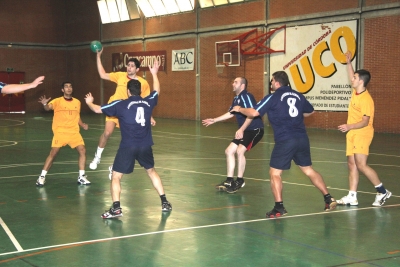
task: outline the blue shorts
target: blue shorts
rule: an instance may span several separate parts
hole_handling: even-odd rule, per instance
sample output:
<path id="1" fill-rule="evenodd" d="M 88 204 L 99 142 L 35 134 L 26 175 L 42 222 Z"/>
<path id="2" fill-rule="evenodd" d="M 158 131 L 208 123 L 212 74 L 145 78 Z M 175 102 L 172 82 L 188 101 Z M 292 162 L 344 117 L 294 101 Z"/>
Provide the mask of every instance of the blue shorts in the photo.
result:
<path id="1" fill-rule="evenodd" d="M 307 136 L 303 137 L 299 137 L 286 140 L 275 143 L 275 145 L 271 155 L 270 167 L 281 170 L 286 170 L 290 169 L 292 159 L 296 165 L 303 167 L 310 166 L 312 165 L 311 159 L 310 146 L 309 140 Z"/>
<path id="2" fill-rule="evenodd" d="M 134 169 L 136 159 L 140 165 L 146 169 L 150 169 L 154 167 L 154 159 L 151 145 L 148 147 L 133 147 L 119 148 L 113 164 L 113 170 L 120 173 L 127 174 L 132 173 Z"/>

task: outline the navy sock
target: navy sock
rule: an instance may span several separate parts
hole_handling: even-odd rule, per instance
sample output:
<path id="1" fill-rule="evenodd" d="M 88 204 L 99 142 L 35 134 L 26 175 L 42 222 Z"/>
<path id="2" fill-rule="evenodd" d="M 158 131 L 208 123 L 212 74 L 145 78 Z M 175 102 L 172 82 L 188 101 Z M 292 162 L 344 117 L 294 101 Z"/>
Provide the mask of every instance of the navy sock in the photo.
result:
<path id="1" fill-rule="evenodd" d="M 168 202 L 165 194 L 161 195 L 160 196 L 162 204 L 163 203 Z"/>
<path id="2" fill-rule="evenodd" d="M 235 179 L 232 177 L 227 177 L 227 181 L 233 181 Z"/>
<path id="3" fill-rule="evenodd" d="M 280 202 L 275 202 L 275 207 L 274 208 L 280 211 L 284 209 L 283 202 L 284 201 Z"/>
<path id="4" fill-rule="evenodd" d="M 243 177 L 239 178 L 241 177 L 237 177 L 237 180 L 241 182 L 243 182 L 244 181 Z"/>
<path id="5" fill-rule="evenodd" d="M 117 201 L 113 202 L 113 208 L 115 209 L 120 208 L 120 201 Z"/>
<path id="6" fill-rule="evenodd" d="M 387 193 L 386 192 L 386 190 L 383 185 L 383 183 L 380 187 L 376 187 L 377 192 L 383 194 Z"/>
<path id="7" fill-rule="evenodd" d="M 329 194 L 324 195 L 324 199 L 325 203 L 329 203 L 331 198 L 333 197 L 328 193 Z"/>

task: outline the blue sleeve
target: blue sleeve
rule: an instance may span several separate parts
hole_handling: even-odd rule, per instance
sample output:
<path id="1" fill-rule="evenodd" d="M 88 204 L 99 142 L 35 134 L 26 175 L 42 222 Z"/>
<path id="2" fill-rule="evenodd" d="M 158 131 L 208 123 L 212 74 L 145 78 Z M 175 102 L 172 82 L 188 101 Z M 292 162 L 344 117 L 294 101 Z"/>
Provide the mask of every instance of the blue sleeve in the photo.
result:
<path id="1" fill-rule="evenodd" d="M 270 107 L 271 102 L 270 100 L 273 96 L 273 94 L 269 94 L 271 95 L 266 95 L 262 100 L 255 105 L 254 109 L 258 111 L 259 112 L 259 116 L 261 117 L 267 112 L 269 105 Z"/>
<path id="2" fill-rule="evenodd" d="M 117 116 L 117 104 L 123 100 L 117 100 L 108 104 L 101 106 L 101 109 L 104 114 L 108 116 Z"/>
<path id="3" fill-rule="evenodd" d="M 1 92 L 3 87 L 4 87 L 8 84 L 6 84 L 2 82 L 0 82 L 0 94 Z"/>
<path id="4" fill-rule="evenodd" d="M 152 108 L 158 104 L 158 99 L 159 95 L 157 91 L 154 91 L 150 93 L 151 94 L 144 99 L 146 99 L 150 102 L 152 103 Z"/>
<path id="5" fill-rule="evenodd" d="M 304 107 L 303 112 L 306 113 L 311 113 L 315 110 L 314 109 L 311 103 L 304 97 L 303 100 L 304 98 L 305 102 L 303 109 Z"/>
<path id="6" fill-rule="evenodd" d="M 244 108 L 253 108 L 255 106 L 256 102 L 253 95 L 249 93 L 248 94 L 242 95 L 241 98 L 242 99 L 241 103 L 242 103 Z"/>

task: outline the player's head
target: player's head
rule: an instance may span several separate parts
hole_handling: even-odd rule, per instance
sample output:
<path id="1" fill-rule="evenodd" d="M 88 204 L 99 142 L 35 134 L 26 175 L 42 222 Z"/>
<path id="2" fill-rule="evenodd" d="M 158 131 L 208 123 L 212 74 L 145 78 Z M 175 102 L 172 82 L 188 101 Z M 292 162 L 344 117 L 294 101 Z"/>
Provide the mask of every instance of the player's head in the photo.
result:
<path id="1" fill-rule="evenodd" d="M 248 83 L 246 78 L 242 77 L 236 77 L 232 84 L 233 87 L 233 91 L 237 93 L 238 94 L 243 90 L 247 89 L 247 85 Z"/>
<path id="2" fill-rule="evenodd" d="M 135 68 L 140 68 L 140 63 L 138 59 L 136 58 L 129 58 L 128 63 L 129 65 L 130 62 L 135 63 L 133 64 L 137 67 Z"/>
<path id="3" fill-rule="evenodd" d="M 363 87 L 367 87 L 368 84 L 371 78 L 370 72 L 364 69 L 360 69 L 360 70 L 355 71 L 355 74 L 358 74 L 359 80 L 363 81 Z"/>
<path id="4" fill-rule="evenodd" d="M 132 79 L 128 82 L 127 87 L 131 95 L 135 96 L 139 96 L 141 93 L 141 84 L 138 80 L 134 79 Z"/>
<path id="5" fill-rule="evenodd" d="M 68 94 L 72 94 L 73 89 L 72 87 L 72 83 L 68 81 L 66 81 L 62 83 L 62 86 L 61 91 L 65 94 L 63 95 Z"/>
<path id="6" fill-rule="evenodd" d="M 283 86 L 289 86 L 289 79 L 287 73 L 283 71 L 278 71 L 272 74 L 271 87 L 274 91 L 275 90 Z"/>

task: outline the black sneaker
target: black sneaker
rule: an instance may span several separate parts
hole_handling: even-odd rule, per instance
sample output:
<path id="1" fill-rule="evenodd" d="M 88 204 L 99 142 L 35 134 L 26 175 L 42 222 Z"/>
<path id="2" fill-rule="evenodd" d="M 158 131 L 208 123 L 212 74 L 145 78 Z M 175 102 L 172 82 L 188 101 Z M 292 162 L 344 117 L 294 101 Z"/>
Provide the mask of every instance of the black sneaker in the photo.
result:
<path id="1" fill-rule="evenodd" d="M 163 202 L 162 205 L 162 211 L 164 212 L 168 212 L 172 210 L 172 205 L 167 201 L 168 202 Z"/>
<path id="2" fill-rule="evenodd" d="M 234 181 L 233 179 L 229 180 L 228 179 L 224 181 L 220 184 L 216 185 L 216 189 L 220 191 L 226 191 L 227 187 L 230 187 L 231 185 Z"/>
<path id="3" fill-rule="evenodd" d="M 335 199 L 334 198 L 330 198 L 328 202 L 325 202 L 325 209 L 323 210 L 328 211 L 330 211 L 335 209 L 337 205 L 337 203 Z"/>
<path id="4" fill-rule="evenodd" d="M 236 192 L 241 188 L 245 186 L 245 184 L 244 180 L 241 181 L 237 180 L 233 182 L 232 185 L 226 188 L 226 192 L 229 193 L 234 193 Z"/>
<path id="5" fill-rule="evenodd" d="M 101 216 L 103 219 L 107 219 L 112 218 L 119 217 L 123 216 L 122 211 L 122 209 L 120 208 L 115 208 L 117 209 L 111 208 L 110 209 L 101 215 Z"/>
<path id="6" fill-rule="evenodd" d="M 266 217 L 269 218 L 277 218 L 283 216 L 288 213 L 287 212 L 285 208 L 284 208 L 281 210 L 279 210 L 275 208 L 272 209 L 272 210 L 266 213 Z"/>

